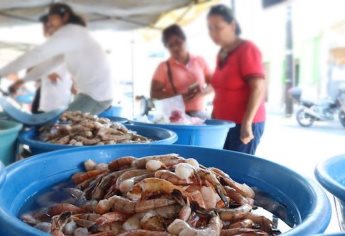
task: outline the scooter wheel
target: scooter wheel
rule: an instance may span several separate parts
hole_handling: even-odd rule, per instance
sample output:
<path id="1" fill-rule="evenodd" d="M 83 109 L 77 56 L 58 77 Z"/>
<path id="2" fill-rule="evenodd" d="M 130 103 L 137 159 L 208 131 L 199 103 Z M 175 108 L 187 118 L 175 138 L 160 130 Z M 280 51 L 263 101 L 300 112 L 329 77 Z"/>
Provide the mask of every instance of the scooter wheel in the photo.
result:
<path id="1" fill-rule="evenodd" d="M 341 123 L 344 128 L 345 126 L 345 112 L 344 111 L 340 111 L 338 115 L 339 122 Z"/>
<path id="2" fill-rule="evenodd" d="M 298 110 L 296 114 L 296 119 L 299 125 L 303 127 L 309 127 L 314 123 L 315 119 L 316 118 L 314 118 L 308 114 L 304 112 L 306 111 L 304 109 L 303 107 L 302 109 Z"/>

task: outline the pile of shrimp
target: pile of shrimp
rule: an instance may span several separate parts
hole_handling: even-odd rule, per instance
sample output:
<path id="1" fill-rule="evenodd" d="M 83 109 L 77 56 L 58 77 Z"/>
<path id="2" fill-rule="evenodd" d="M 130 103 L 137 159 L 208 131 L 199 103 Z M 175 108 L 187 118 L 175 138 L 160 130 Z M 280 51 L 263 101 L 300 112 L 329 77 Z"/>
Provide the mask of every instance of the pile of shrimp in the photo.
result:
<path id="1" fill-rule="evenodd" d="M 248 185 L 238 183 L 231 179 L 229 175 L 216 168 L 207 168 L 201 165 L 193 158 L 186 159 L 176 154 L 165 154 L 167 155 L 150 156 L 139 158 L 128 156 L 119 158 L 107 164 L 103 163 L 96 164 L 93 160 L 89 160 L 84 163 L 86 171 L 77 173 L 72 176 L 72 181 L 76 186 L 71 193 L 75 200 L 72 205 L 70 202 L 59 203 L 44 209 L 22 215 L 21 219 L 28 224 L 56 236 L 70 235 L 79 236 L 111 236 L 115 235 L 126 236 L 138 235 L 151 236 L 177 235 L 182 236 L 196 235 L 200 236 L 235 235 L 276 235 L 272 228 L 272 222 L 263 216 L 252 213 L 254 201 L 254 192 Z"/>
<path id="2" fill-rule="evenodd" d="M 99 145 L 123 143 L 147 143 L 151 141 L 150 139 L 130 131 L 124 126 L 116 122 L 112 122 L 106 118 L 99 118 L 99 117 L 76 111 L 78 112 L 66 112 L 62 115 L 57 123 L 53 125 L 42 126 L 39 131 L 40 133 L 39 138 L 41 141 L 64 145 L 73 145 L 77 146 L 92 145 Z"/>

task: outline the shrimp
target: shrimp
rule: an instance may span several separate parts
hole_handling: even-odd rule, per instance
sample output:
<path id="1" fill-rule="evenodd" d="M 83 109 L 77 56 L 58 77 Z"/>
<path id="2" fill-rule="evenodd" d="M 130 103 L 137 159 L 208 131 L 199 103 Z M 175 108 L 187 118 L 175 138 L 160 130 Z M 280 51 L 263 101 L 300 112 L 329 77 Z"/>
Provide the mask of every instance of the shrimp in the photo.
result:
<path id="1" fill-rule="evenodd" d="M 63 229 L 63 233 L 67 235 L 73 235 L 75 230 L 76 230 L 78 226 L 77 225 L 72 219 L 71 221 L 70 221 L 65 225 Z"/>
<path id="2" fill-rule="evenodd" d="M 71 197 L 78 199 L 80 199 L 84 197 L 85 193 L 79 189 L 75 188 L 65 188 L 67 189 L 63 189 L 70 195 L 71 195 Z"/>
<path id="3" fill-rule="evenodd" d="M 170 236 L 172 235 L 166 232 L 152 231 L 148 230 L 138 229 L 139 230 L 134 230 L 127 232 L 122 233 L 117 236 Z"/>
<path id="4" fill-rule="evenodd" d="M 255 194 L 253 190 L 248 186 L 245 184 L 240 184 L 234 181 L 229 175 L 225 173 L 221 170 L 217 168 L 213 167 L 211 168 L 207 168 L 216 174 L 220 177 L 222 177 L 221 179 L 228 185 L 236 190 L 246 197 L 253 198 L 254 198 Z"/>
<path id="5" fill-rule="evenodd" d="M 127 171 L 129 170 L 120 170 L 122 171 L 118 171 L 110 173 L 110 174 L 106 172 L 105 174 L 100 175 L 97 179 L 90 183 L 88 188 L 84 191 L 88 194 L 89 197 L 91 194 L 91 198 L 94 199 L 108 198 L 110 196 L 106 196 L 114 192 L 116 186 L 112 187 L 115 185 L 117 178 Z M 109 190 L 106 192 L 107 188 Z"/>
<path id="6" fill-rule="evenodd" d="M 158 215 L 154 212 L 149 212 L 145 214 L 140 221 L 140 225 L 142 229 L 154 231 L 165 231 L 166 227 L 166 223 L 164 219 L 160 216 Z"/>
<path id="7" fill-rule="evenodd" d="M 89 228 L 96 224 L 96 220 L 98 219 L 100 215 L 99 214 L 91 213 L 87 213 L 85 214 L 81 214 L 73 215 L 72 218 L 77 225 L 81 227 L 88 228 Z"/>
<path id="8" fill-rule="evenodd" d="M 146 169 L 149 171 L 156 171 L 162 168 L 162 167 L 165 168 L 167 167 L 160 161 L 158 160 L 150 160 L 146 162 Z"/>
<path id="9" fill-rule="evenodd" d="M 64 227 L 68 222 L 71 216 L 71 212 L 65 212 L 60 215 L 53 216 L 52 219 L 52 223 L 51 228 L 53 236 L 54 234 L 59 235 L 62 231 Z"/>
<path id="10" fill-rule="evenodd" d="M 116 159 L 109 163 L 108 167 L 110 171 L 114 171 L 119 170 L 123 168 L 128 167 L 132 165 L 133 161 L 138 160 L 134 157 L 130 156 L 125 156 L 127 157 L 123 157 Z"/>
<path id="11" fill-rule="evenodd" d="M 124 181 L 120 183 L 119 188 L 119 189 L 122 193 L 126 193 L 132 190 L 134 185 L 135 184 L 140 181 L 147 178 L 153 177 L 155 175 L 152 173 L 148 173 L 143 175 L 133 177 Z"/>
<path id="12" fill-rule="evenodd" d="M 241 206 L 233 209 L 225 209 L 227 208 L 220 209 L 216 209 L 220 217 L 223 221 L 229 221 L 233 222 L 243 218 L 247 216 L 252 209 L 252 206 L 248 204 L 245 204 Z"/>
<path id="13" fill-rule="evenodd" d="M 102 225 L 97 226 L 96 229 L 101 232 L 113 233 L 111 234 L 116 235 L 118 234 L 123 230 L 122 225 L 120 222 L 114 222 L 110 223 Z"/>
<path id="14" fill-rule="evenodd" d="M 223 185 L 227 185 L 234 189 L 245 197 L 254 199 L 255 195 L 255 193 L 252 188 L 245 184 L 240 184 L 236 182 L 229 177 L 221 177 L 220 180 L 225 184 Z"/>
<path id="15" fill-rule="evenodd" d="M 165 155 L 161 155 L 149 156 L 137 159 L 132 163 L 132 166 L 137 168 L 142 169 L 146 168 L 146 163 L 151 160 L 155 160 L 159 161 L 165 165 L 168 166 L 172 166 L 179 163 L 179 161 L 186 161 L 177 154 L 167 154 Z"/>
<path id="16" fill-rule="evenodd" d="M 178 218 L 184 221 L 187 221 L 189 218 L 192 212 L 188 199 L 187 198 L 187 203 L 183 206 L 179 213 Z"/>
<path id="17" fill-rule="evenodd" d="M 230 229 L 235 228 L 252 228 L 254 226 L 254 222 L 252 220 L 248 219 L 245 219 L 234 223 L 229 226 Z"/>
<path id="18" fill-rule="evenodd" d="M 97 169 L 89 171 L 77 173 L 72 176 L 72 179 L 75 184 L 79 184 L 87 180 L 94 179 L 101 174 L 105 173 L 107 171 L 105 170 Z"/>
<path id="19" fill-rule="evenodd" d="M 184 236 L 194 235 L 203 236 L 216 236 L 220 235 L 221 230 L 223 226 L 221 221 L 218 215 L 216 215 L 211 218 L 207 227 L 201 229 L 197 229 L 192 227 L 187 223 L 184 221 L 180 219 L 175 219 L 168 227 L 168 232 L 175 235 Z"/>
<path id="20" fill-rule="evenodd" d="M 113 196 L 107 199 L 100 200 L 97 204 L 95 208 L 95 212 L 99 214 L 104 214 L 110 211 L 113 205 L 114 199 L 114 198 L 116 195 Z"/>
<path id="21" fill-rule="evenodd" d="M 177 203 L 179 203 L 182 207 L 178 215 L 178 218 L 184 221 L 187 221 L 189 218 L 191 214 L 192 210 L 190 206 L 190 203 L 188 198 L 185 199 L 181 192 L 177 190 L 174 190 L 172 193 L 173 198 L 175 199 Z"/>
<path id="22" fill-rule="evenodd" d="M 51 207 L 48 209 L 48 213 L 50 216 L 54 216 L 59 215 L 65 212 L 71 212 L 73 214 L 84 213 L 85 211 L 84 209 L 68 203 L 62 203 Z"/>
<path id="23" fill-rule="evenodd" d="M 174 173 L 168 170 L 158 170 L 160 171 L 156 171 L 154 177 L 155 175 L 155 178 L 163 179 L 168 181 L 172 183 L 172 184 L 179 185 L 187 185 L 191 182 L 187 179 L 182 179 L 179 177 Z"/>
<path id="24" fill-rule="evenodd" d="M 90 138 L 84 137 L 80 135 L 76 136 L 75 135 L 75 140 L 82 143 L 84 145 L 95 145 L 99 143 L 101 141 L 103 141 L 99 138 Z M 88 133 L 87 135 L 89 135 Z"/>
<path id="25" fill-rule="evenodd" d="M 114 236 L 119 235 L 117 233 L 107 232 L 99 232 L 101 233 L 89 234 L 87 235 L 89 236 Z"/>
<path id="26" fill-rule="evenodd" d="M 187 180 L 188 179 L 195 173 L 196 169 L 191 165 L 187 163 L 180 163 L 175 166 L 175 172 L 176 174 L 179 178 Z"/>
<path id="27" fill-rule="evenodd" d="M 104 182 L 107 179 L 110 179 L 110 187 L 106 192 L 107 187 L 100 190 L 105 192 L 104 198 L 108 198 L 115 194 L 118 190 L 116 186 L 116 184 L 117 178 L 127 171 L 133 170 L 130 168 L 128 169 L 121 170 L 119 171 L 113 172 L 104 177 L 105 178 Z"/>
<path id="28" fill-rule="evenodd" d="M 96 207 L 98 203 L 97 200 L 89 200 L 91 201 L 87 201 L 82 207 L 83 208 L 85 212 L 95 212 Z"/>
<path id="29" fill-rule="evenodd" d="M 122 221 L 121 222 L 126 220 L 129 216 L 126 214 L 125 214 L 118 212 L 110 212 L 105 214 L 104 214 L 97 219 L 96 222 L 97 225 L 102 225 L 114 222 Z"/>
<path id="30" fill-rule="evenodd" d="M 130 170 L 125 172 L 117 178 L 116 182 L 116 186 L 119 190 L 120 185 L 124 180 L 132 178 L 132 177 L 144 175 L 150 173 L 145 169 L 132 169 L 134 170 Z"/>
<path id="31" fill-rule="evenodd" d="M 113 208 L 114 210 L 129 214 L 144 212 L 150 210 L 175 204 L 175 200 L 174 200 L 163 198 L 152 199 L 143 201 L 132 201 L 122 197 L 118 196 L 113 196 L 112 203 L 113 201 Z"/>
<path id="32" fill-rule="evenodd" d="M 104 163 L 100 163 L 96 165 L 95 169 L 109 170 L 108 169 L 108 164 Z"/>
<path id="33" fill-rule="evenodd" d="M 31 214 L 22 214 L 24 215 L 20 215 L 22 216 L 20 217 L 22 221 L 30 225 L 35 225 L 41 222 L 35 217 Z"/>
<path id="34" fill-rule="evenodd" d="M 228 186 L 225 186 L 224 188 L 226 192 L 228 197 L 237 204 L 241 205 L 245 204 L 249 204 L 252 205 L 250 201 L 240 193 L 235 190 L 235 189 Z"/>
<path id="35" fill-rule="evenodd" d="M 189 158 L 186 160 L 186 164 L 187 163 L 194 167 L 195 168 L 199 168 L 200 166 L 198 162 L 198 161 L 193 158 Z"/>
<path id="36" fill-rule="evenodd" d="M 219 196 L 218 196 L 212 187 L 210 187 L 202 186 L 200 190 L 201 193 L 205 203 L 206 209 L 210 209 L 215 208 L 218 201 L 219 200 L 220 200 Z"/>
<path id="37" fill-rule="evenodd" d="M 232 229 L 225 229 L 221 230 L 220 236 L 242 236 L 240 235 L 247 236 L 270 236 L 267 233 L 260 230 L 247 228 L 234 228 Z"/>
<path id="38" fill-rule="evenodd" d="M 144 215 L 146 213 L 136 213 L 129 218 L 123 223 L 122 228 L 126 231 L 128 231 L 140 229 L 140 220 Z"/>
<path id="39" fill-rule="evenodd" d="M 97 164 L 96 163 L 96 162 L 90 159 L 88 159 L 88 160 L 84 162 L 84 166 L 87 171 L 90 171 L 95 169 Z"/>
<path id="40" fill-rule="evenodd" d="M 33 227 L 40 230 L 44 232 L 50 233 L 51 231 L 51 223 L 45 222 L 41 222 L 37 224 Z"/>
<path id="41" fill-rule="evenodd" d="M 220 177 L 229 178 L 230 176 L 218 168 L 212 167 L 208 168 L 207 169 L 209 170 L 216 174 L 216 175 Z"/>
<path id="42" fill-rule="evenodd" d="M 189 198 L 191 202 L 195 202 L 202 208 L 206 208 L 206 205 L 202 194 L 200 190 L 201 187 L 196 185 L 191 185 L 185 190 L 188 194 Z"/>
<path id="43" fill-rule="evenodd" d="M 98 176 L 94 179 L 90 181 L 87 187 L 83 190 L 85 194 L 85 197 L 88 199 L 93 199 L 92 196 L 94 191 L 98 185 L 99 185 L 103 178 L 105 174 L 102 174 Z"/>
<path id="44" fill-rule="evenodd" d="M 103 199 L 103 198 L 105 194 L 106 188 L 107 190 L 110 186 L 112 181 L 112 178 L 106 176 L 102 176 L 100 180 L 97 184 L 93 189 L 91 195 L 91 199 L 95 199 L 98 200 Z"/>
<path id="45" fill-rule="evenodd" d="M 211 171 L 205 169 L 201 169 L 201 168 L 197 170 L 197 176 L 204 180 L 207 184 L 208 181 L 211 185 L 216 191 L 223 202 L 224 202 L 225 206 L 229 206 L 229 205 L 228 201 L 227 203 L 226 192 L 223 186 L 218 180 L 216 175 Z"/>
<path id="46" fill-rule="evenodd" d="M 165 207 L 157 208 L 154 210 L 156 214 L 164 218 L 176 218 L 179 213 L 181 209 L 181 206 L 179 204 L 176 204 L 168 206 Z"/>
<path id="47" fill-rule="evenodd" d="M 255 223 L 255 225 L 261 226 L 260 227 L 261 230 L 266 232 L 270 234 L 272 233 L 272 221 L 263 216 L 256 215 L 251 213 L 250 213 L 244 218 L 249 219 Z"/>
<path id="48" fill-rule="evenodd" d="M 175 189 L 180 191 L 180 192 L 184 193 L 183 189 L 180 187 L 175 185 L 168 181 L 162 179 L 156 178 L 147 178 L 143 180 L 136 184 L 138 186 L 141 188 L 142 192 L 147 193 L 158 193 L 171 194 Z"/>
<path id="49" fill-rule="evenodd" d="M 88 230 L 89 229 L 78 227 L 80 228 L 78 228 L 75 230 L 73 235 L 76 236 L 87 236 L 89 235 Z"/>

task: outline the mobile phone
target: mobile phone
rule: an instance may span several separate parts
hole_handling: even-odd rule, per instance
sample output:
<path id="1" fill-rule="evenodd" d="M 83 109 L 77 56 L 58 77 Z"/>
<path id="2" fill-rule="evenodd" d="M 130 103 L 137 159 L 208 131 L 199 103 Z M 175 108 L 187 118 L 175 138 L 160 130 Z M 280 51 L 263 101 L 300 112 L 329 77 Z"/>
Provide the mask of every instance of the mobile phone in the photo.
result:
<path id="1" fill-rule="evenodd" d="M 199 85 L 199 83 L 195 82 L 197 83 L 194 83 L 188 87 L 188 90 L 191 91 L 198 89 Z"/>

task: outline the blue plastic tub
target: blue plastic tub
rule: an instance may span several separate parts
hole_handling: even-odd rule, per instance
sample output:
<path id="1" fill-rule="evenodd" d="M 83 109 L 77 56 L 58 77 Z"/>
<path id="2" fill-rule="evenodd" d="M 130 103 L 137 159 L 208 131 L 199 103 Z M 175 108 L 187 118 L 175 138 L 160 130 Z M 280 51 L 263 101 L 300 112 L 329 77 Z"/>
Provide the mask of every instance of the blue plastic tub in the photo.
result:
<path id="1" fill-rule="evenodd" d="M 345 231 L 345 155 L 339 156 L 331 158 L 320 163 L 316 166 L 315 173 L 316 177 L 323 187 L 329 191 L 334 197 L 337 213 L 339 224 L 341 231 Z"/>
<path id="2" fill-rule="evenodd" d="M 32 154 L 34 155 L 42 153 L 68 148 L 75 148 L 79 146 L 67 145 L 61 145 L 50 143 L 39 141 L 37 138 L 38 135 L 36 130 L 32 129 L 31 130 L 22 132 L 19 136 L 19 140 L 21 144 L 24 144 L 29 146 Z M 154 144 L 171 144 L 175 143 L 178 138 L 175 132 L 161 128 L 136 125 L 125 125 L 127 128 L 136 132 L 139 134 L 152 139 Z M 112 145 L 106 145 L 109 146 L 115 147 L 119 145 L 118 144 Z M 126 145 L 132 145 L 131 143 Z"/>
<path id="3" fill-rule="evenodd" d="M 326 195 L 316 183 L 307 180 L 287 168 L 263 159 L 248 155 L 234 152 L 197 147 L 174 145 L 124 145 L 120 145 L 116 148 L 105 146 L 72 149 L 42 154 L 13 164 L 6 168 L 6 173 L 2 172 L 0 180 L 6 175 L 6 181 L 0 185 L 0 235 L 16 236 L 47 235 L 20 221 L 17 217 L 22 207 L 29 198 L 39 192 L 70 178 L 73 173 L 81 170 L 85 160 L 92 159 L 98 162 L 108 162 L 119 157 L 129 155 L 139 157 L 149 155 L 176 153 L 186 157 L 193 157 L 206 166 L 212 166 L 220 168 L 232 176 L 236 180 L 258 188 L 262 191 L 270 194 L 271 198 L 287 207 L 287 221 L 298 226 L 283 235 L 310 235 L 324 232 L 329 223 L 331 212 L 330 204 Z"/>
<path id="4" fill-rule="evenodd" d="M 125 118 L 114 116 L 98 116 L 101 117 L 107 118 L 114 122 L 119 122 L 117 123 L 125 124 L 129 122 L 129 120 Z"/>
<path id="5" fill-rule="evenodd" d="M 3 164 L 8 165 L 13 162 L 15 161 L 16 149 L 16 144 L 18 136 L 19 133 L 22 128 L 22 124 L 17 123 L 13 121 L 5 120 L 0 120 L 0 160 Z"/>
<path id="6" fill-rule="evenodd" d="M 106 118 L 113 117 L 120 117 L 122 115 L 123 107 L 119 106 L 112 106 L 106 110 L 98 115 L 101 117 L 108 117 Z"/>
<path id="7" fill-rule="evenodd" d="M 228 132 L 230 128 L 234 127 L 235 124 L 233 123 L 221 120 L 206 120 L 205 123 L 207 125 L 185 125 L 163 124 L 153 124 L 137 122 L 133 122 L 134 124 L 147 125 L 155 127 L 159 127 L 168 129 L 174 131 L 178 135 L 178 139 L 176 144 L 197 146 L 211 148 L 222 149 Z"/>
<path id="8" fill-rule="evenodd" d="M 16 96 L 15 99 L 18 103 L 27 104 L 31 104 L 33 102 L 35 94 L 31 93 L 28 93 L 30 94 Z"/>

